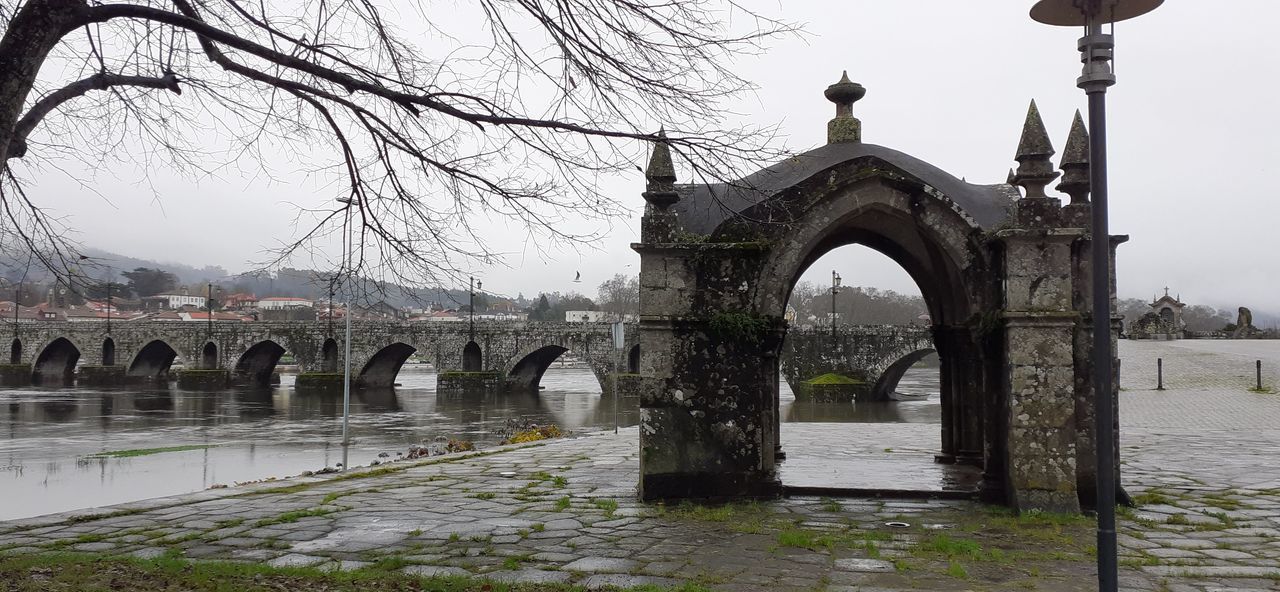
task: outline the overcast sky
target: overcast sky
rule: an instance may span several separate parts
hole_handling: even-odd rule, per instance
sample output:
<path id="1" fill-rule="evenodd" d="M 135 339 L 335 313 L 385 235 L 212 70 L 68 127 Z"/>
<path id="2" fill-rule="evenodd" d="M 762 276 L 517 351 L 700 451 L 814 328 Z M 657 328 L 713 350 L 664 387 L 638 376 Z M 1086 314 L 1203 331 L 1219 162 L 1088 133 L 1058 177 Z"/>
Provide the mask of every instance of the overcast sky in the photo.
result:
<path id="1" fill-rule="evenodd" d="M 1280 209 L 1272 177 L 1280 150 L 1280 118 L 1274 105 L 1280 70 L 1280 4 L 1274 0 L 1235 1 L 1210 12 L 1203 3 L 1174 0 L 1147 16 L 1117 26 L 1117 84 L 1108 95 L 1112 232 L 1132 236 L 1119 253 L 1119 290 L 1122 297 L 1149 297 L 1167 285 L 1189 302 L 1280 310 L 1280 265 L 1277 261 Z M 754 123 L 781 123 L 789 147 L 801 150 L 821 145 L 833 108 L 821 94 L 845 70 L 868 90 L 854 111 L 863 122 L 863 140 L 907 152 L 974 183 L 1002 182 L 1010 168 L 1029 99 L 1035 98 L 1056 147 L 1062 148 L 1075 109 L 1085 110 L 1085 95 L 1074 86 L 1080 69 L 1075 43 L 1079 30 L 1042 26 L 1026 17 L 1031 1 L 876 0 L 795 0 L 765 4 L 762 10 L 805 25 L 805 38 L 778 40 L 764 56 L 741 59 L 738 69 L 760 89 L 730 106 Z M 160 197 L 132 171 L 99 177 L 97 194 L 52 169 L 38 180 L 30 194 L 67 219 L 88 245 L 128 255 L 243 270 L 292 225 L 296 204 L 316 204 L 334 198 L 333 189 L 308 186 L 298 172 L 275 170 L 276 181 L 234 171 L 196 181 L 157 171 L 148 180 Z M 636 216 L 618 221 L 597 250 L 543 258 L 524 249 L 508 228 L 492 227 L 494 245 L 512 253 L 505 268 L 479 270 L 486 287 L 503 294 L 575 289 L 594 296 L 595 286 L 615 272 L 636 273 L 639 259 L 628 247 L 637 237 L 643 180 L 638 176 L 613 180 L 609 187 L 636 206 Z M 826 284 L 835 268 L 849 285 L 868 285 L 918 294 L 910 278 L 885 257 L 853 246 L 836 251 L 816 263 L 804 278 Z M 568 283 L 581 270 L 582 284 Z"/>

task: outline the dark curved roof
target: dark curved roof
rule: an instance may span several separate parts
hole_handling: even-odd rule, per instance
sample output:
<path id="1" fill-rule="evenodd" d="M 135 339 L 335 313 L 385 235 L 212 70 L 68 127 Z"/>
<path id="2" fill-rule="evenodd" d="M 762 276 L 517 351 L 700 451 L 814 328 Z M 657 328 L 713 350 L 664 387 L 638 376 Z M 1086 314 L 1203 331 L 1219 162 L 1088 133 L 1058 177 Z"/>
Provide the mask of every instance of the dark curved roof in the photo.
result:
<path id="1" fill-rule="evenodd" d="M 1004 220 L 1018 195 L 1017 190 L 1008 184 L 978 185 L 965 182 L 926 162 L 901 152 L 886 147 L 858 142 L 847 142 L 826 145 L 792 157 L 755 173 L 735 184 L 685 185 L 678 188 L 682 199 L 671 207 L 677 213 L 680 226 L 690 233 L 710 234 L 727 218 L 839 164 L 866 157 L 879 159 L 939 191 L 953 201 L 981 227 L 990 228 Z"/>

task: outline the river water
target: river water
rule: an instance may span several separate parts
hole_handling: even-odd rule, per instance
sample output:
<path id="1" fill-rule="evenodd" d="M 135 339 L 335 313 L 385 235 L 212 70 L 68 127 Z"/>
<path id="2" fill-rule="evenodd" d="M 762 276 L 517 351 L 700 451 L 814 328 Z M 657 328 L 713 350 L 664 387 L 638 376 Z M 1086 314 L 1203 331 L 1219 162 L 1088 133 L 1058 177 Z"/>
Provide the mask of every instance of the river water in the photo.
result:
<path id="1" fill-rule="evenodd" d="M 236 388 L 218 391 L 187 391 L 174 388 L 116 389 L 78 387 L 0 389 L 0 520 L 121 503 L 333 467 L 342 461 L 341 433 L 342 395 L 300 394 L 293 389 L 293 376 L 285 374 L 280 385 L 270 389 Z M 406 364 L 394 390 L 352 392 L 349 461 L 353 467 L 396 456 L 413 446 L 448 438 L 471 440 L 482 446 L 498 443 L 509 420 L 554 423 L 573 432 L 614 428 L 614 398 L 603 396 L 591 370 L 553 367 L 543 376 L 541 393 L 460 399 L 437 397 L 433 370 Z M 897 389 L 904 393 L 930 393 L 928 400 L 853 405 L 797 403 L 782 380 L 782 417 L 784 422 L 886 422 L 939 423 L 938 368 L 917 366 L 908 371 Z M 106 452 L 181 446 L 200 448 L 127 457 L 92 456 Z M 636 425 L 637 409 L 618 409 L 620 426 Z"/>

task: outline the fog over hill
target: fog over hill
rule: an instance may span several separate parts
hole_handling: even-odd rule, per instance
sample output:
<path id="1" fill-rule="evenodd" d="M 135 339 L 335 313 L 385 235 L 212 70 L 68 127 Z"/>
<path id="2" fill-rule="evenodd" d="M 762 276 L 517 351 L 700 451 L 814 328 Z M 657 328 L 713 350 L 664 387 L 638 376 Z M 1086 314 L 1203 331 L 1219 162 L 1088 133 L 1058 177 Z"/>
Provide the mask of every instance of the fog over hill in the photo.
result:
<path id="1" fill-rule="evenodd" d="M 202 294 L 210 282 L 226 290 L 252 293 L 260 297 L 295 296 L 321 301 L 329 297 L 329 273 L 305 269 L 281 268 L 271 273 L 237 274 L 216 265 L 197 266 L 184 263 L 127 256 L 96 248 L 86 248 L 83 253 L 89 257 L 83 273 L 90 278 L 106 281 L 114 272 L 114 281 L 124 282 L 121 272 L 141 268 L 160 269 L 176 275 L 179 287 L 186 287 L 193 293 Z M 911 323 L 926 309 L 918 294 L 903 294 L 870 286 L 863 287 L 849 286 L 850 291 L 840 299 L 841 318 L 863 323 Z M 398 307 L 417 307 L 432 303 L 455 309 L 467 304 L 467 289 L 411 288 L 395 284 L 364 282 L 355 301 L 360 302 L 384 301 Z M 1251 308 L 1255 327 L 1265 329 L 1280 328 L 1280 310 L 1274 303 L 1211 303 L 1187 302 L 1186 319 L 1191 330 L 1214 330 L 1235 322 L 1239 305 Z M 824 317 L 830 306 L 830 296 L 825 287 L 803 280 L 793 294 L 792 306 L 801 312 L 801 318 Z M 1126 325 L 1147 312 L 1151 296 L 1122 293 L 1118 312 L 1126 317 Z M 27 260 L 0 255 L 0 276 L 14 283 L 23 275 Z M 566 283 L 562 292 L 547 294 L 553 302 L 562 297 L 596 297 L 596 285 Z M 539 293 L 517 293 L 487 293 L 490 298 L 509 299 L 521 307 L 532 306 Z M 27 271 L 26 282 L 45 283 L 52 279 L 52 275 L 34 266 Z M 343 302 L 342 288 L 338 288 L 334 301 Z"/>

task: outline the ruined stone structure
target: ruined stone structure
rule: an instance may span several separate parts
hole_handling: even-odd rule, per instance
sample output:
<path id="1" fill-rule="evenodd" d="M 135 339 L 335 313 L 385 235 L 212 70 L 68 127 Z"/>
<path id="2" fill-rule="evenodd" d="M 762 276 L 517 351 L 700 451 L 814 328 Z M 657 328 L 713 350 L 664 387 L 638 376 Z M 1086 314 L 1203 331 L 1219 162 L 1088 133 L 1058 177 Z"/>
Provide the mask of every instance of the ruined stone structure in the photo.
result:
<path id="1" fill-rule="evenodd" d="M 837 108 L 825 145 L 771 166 L 733 184 L 678 185 L 668 143 L 655 144 L 648 167 L 641 241 L 632 247 L 641 255 L 641 494 L 643 498 L 770 496 L 779 494 L 778 375 L 788 328 L 784 316 L 790 291 L 805 269 L 825 253 L 845 245 L 862 243 L 899 263 L 919 285 L 930 311 L 932 342 L 941 359 L 942 434 L 939 457 L 982 466 L 986 494 L 1020 510 L 1076 511 L 1092 503 L 1095 479 L 1090 376 L 1090 254 L 1087 135 L 1077 114 L 1060 167 L 1067 173 L 1058 187 L 1072 197 L 1066 207 L 1044 190 L 1058 176 L 1049 159 L 1054 152 L 1034 102 L 1029 109 L 1008 184 L 974 185 L 897 150 L 862 142 L 861 124 L 853 115 L 853 105 L 866 91 L 846 77 L 825 91 Z M 1106 245 L 1111 253 L 1122 238 L 1112 237 Z"/>

